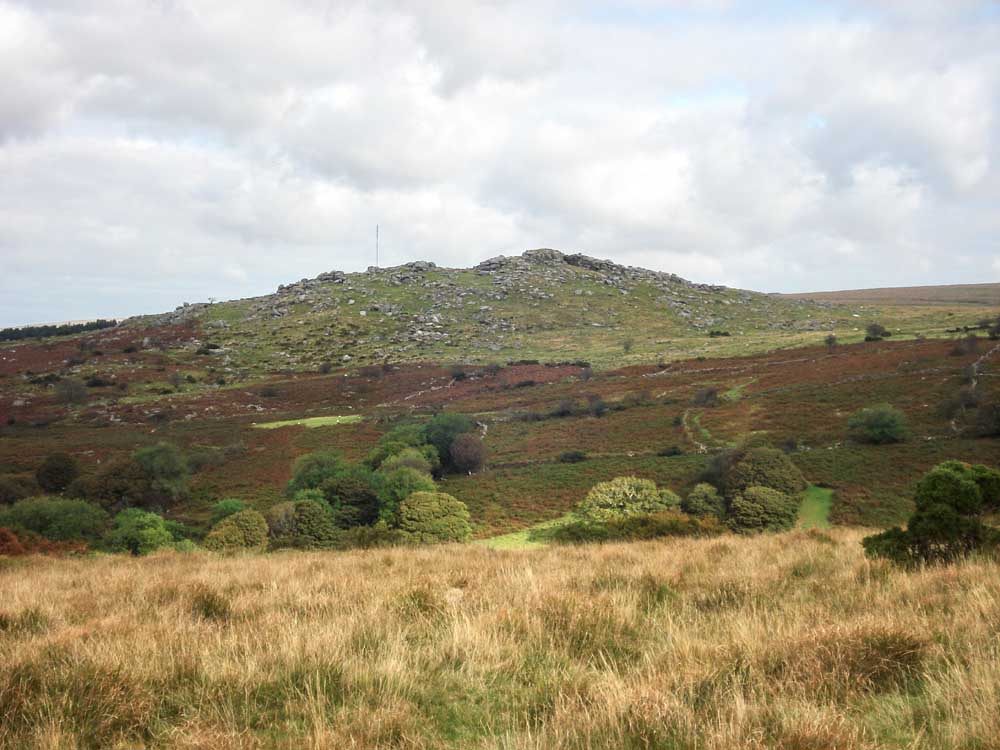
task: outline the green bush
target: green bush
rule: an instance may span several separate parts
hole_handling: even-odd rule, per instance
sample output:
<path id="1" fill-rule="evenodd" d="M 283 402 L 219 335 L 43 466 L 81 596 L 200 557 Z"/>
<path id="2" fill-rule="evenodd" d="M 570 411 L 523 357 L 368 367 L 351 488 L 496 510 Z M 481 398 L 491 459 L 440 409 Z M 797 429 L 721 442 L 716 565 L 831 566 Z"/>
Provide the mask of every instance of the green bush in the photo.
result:
<path id="1" fill-rule="evenodd" d="M 655 485 L 652 481 L 631 476 L 625 476 L 595 485 L 578 505 L 575 511 L 576 515 L 582 519 L 596 521 L 604 521 L 630 515 L 648 514 L 667 510 L 669 506 L 665 504 Z"/>
<path id="2" fill-rule="evenodd" d="M 227 517 L 221 521 L 209 532 L 204 541 L 204 548 L 217 552 L 252 551 L 259 551 L 266 548 L 268 539 L 268 527 L 263 515 L 254 510 L 243 510 Z"/>
<path id="3" fill-rule="evenodd" d="M 100 538 L 107 524 L 108 516 L 101 508 L 81 500 L 44 497 L 23 499 L 0 511 L 0 527 L 12 528 L 15 532 L 24 530 L 36 533 L 52 541 L 82 540 L 93 542 Z"/>
<path id="4" fill-rule="evenodd" d="M 399 527 L 413 542 L 421 543 L 461 542 L 467 540 L 471 534 L 470 515 L 465 504 L 448 494 L 437 492 L 415 492 L 405 499 L 399 507 Z"/>
<path id="5" fill-rule="evenodd" d="M 319 549 L 332 547 L 337 538 L 337 529 L 330 514 L 321 506 L 315 502 L 306 500 L 296 502 L 294 508 L 293 530 L 291 536 L 292 546 L 302 549 Z"/>
<path id="6" fill-rule="evenodd" d="M 8 504 L 38 494 L 38 488 L 35 482 L 27 477 L 10 475 L 0 476 L 0 504 Z"/>
<path id="7" fill-rule="evenodd" d="M 795 499 L 784 493 L 769 487 L 751 486 L 734 496 L 730 502 L 728 522 L 733 531 L 744 533 L 787 530 L 791 528 L 797 519 L 799 503 Z"/>
<path id="8" fill-rule="evenodd" d="M 724 499 L 713 485 L 706 483 L 699 483 L 691 490 L 686 498 L 681 502 L 681 510 L 690 516 L 700 518 L 713 516 L 719 518 L 725 517 L 726 507 Z"/>
<path id="9" fill-rule="evenodd" d="M 984 512 L 995 508 L 1000 485 L 1000 473 L 983 466 L 974 466 L 958 461 L 948 461 L 933 468 L 918 482 L 915 494 L 916 510 L 910 518 L 906 530 L 896 527 L 864 539 L 862 543 L 868 556 L 886 558 L 901 564 L 949 561 L 979 549 L 998 547 L 1000 543 L 1000 531 L 984 524 L 981 517 Z"/>
<path id="10" fill-rule="evenodd" d="M 336 543 L 337 549 L 365 549 L 400 546 L 409 542 L 408 535 L 399 529 L 393 528 L 380 521 L 371 526 L 360 526 L 349 529 L 341 533 Z"/>
<path id="11" fill-rule="evenodd" d="M 135 461 L 143 471 L 149 483 L 149 494 L 145 499 L 144 505 L 149 506 L 168 507 L 186 495 L 189 472 L 187 460 L 176 446 L 165 442 L 161 442 L 154 445 L 139 449 L 132 455 Z"/>
<path id="12" fill-rule="evenodd" d="M 370 525 L 376 521 L 379 516 L 380 503 L 376 491 L 377 484 L 376 478 L 368 468 L 363 466 L 350 466 L 343 473 L 326 481 L 322 486 L 323 495 L 330 508 L 335 524 L 343 529 L 361 525 Z"/>
<path id="13" fill-rule="evenodd" d="M 143 468 L 133 458 L 117 458 L 105 466 L 95 478 L 88 489 L 89 495 L 100 502 L 102 506 L 113 511 L 119 510 L 132 505 L 145 505 L 147 499 L 152 495 L 150 482 Z"/>
<path id="14" fill-rule="evenodd" d="M 443 412 L 436 415 L 424 426 L 423 431 L 425 442 L 434 446 L 437 451 L 442 467 L 446 469 L 452 468 L 451 446 L 458 435 L 475 431 L 475 422 L 465 414 Z"/>
<path id="15" fill-rule="evenodd" d="M 211 509 L 211 525 L 215 525 L 225 518 L 236 513 L 247 509 L 249 507 L 242 500 L 234 498 L 226 498 L 214 503 Z"/>
<path id="16" fill-rule="evenodd" d="M 756 447 L 742 451 L 724 474 L 723 483 L 725 493 L 729 496 L 734 496 L 742 493 L 750 487 L 765 487 L 773 489 L 790 496 L 797 495 L 806 489 L 807 484 L 800 470 L 784 452 L 773 448 L 763 447 Z"/>
<path id="17" fill-rule="evenodd" d="M 602 521 L 576 521 L 534 531 L 529 537 L 534 541 L 549 541 L 562 544 L 573 544 L 648 540 L 657 538 L 681 536 L 714 536 L 725 532 L 726 528 L 716 518 L 696 519 L 672 510 L 659 513 L 636 515 Z"/>
<path id="18" fill-rule="evenodd" d="M 848 420 L 848 426 L 851 437 L 858 442 L 874 444 L 885 444 L 901 442 L 905 440 L 908 434 L 908 430 L 905 417 L 902 412 L 888 404 L 881 404 L 876 406 L 862 409 L 854 413 Z"/>
<path id="19" fill-rule="evenodd" d="M 298 458 L 293 464 L 292 477 L 286 488 L 286 495 L 292 499 L 300 491 L 306 489 L 320 489 L 325 482 L 342 474 L 347 470 L 347 465 L 339 454 L 332 452 L 323 451 L 307 454 Z"/>
<path id="20" fill-rule="evenodd" d="M 294 527 L 295 503 L 291 500 L 271 506 L 264 514 L 268 526 L 270 538 L 276 541 L 277 546 L 290 546 Z"/>
<path id="21" fill-rule="evenodd" d="M 378 445 L 370 452 L 365 463 L 373 469 L 379 468 L 387 459 L 411 448 L 415 449 L 421 453 L 431 465 L 430 471 L 435 472 L 440 468 L 440 458 L 436 447 L 428 444 L 423 426 L 415 424 L 398 425 L 380 438 Z"/>
<path id="22" fill-rule="evenodd" d="M 681 499 L 678 495 L 668 488 L 660 488 L 658 492 L 661 504 L 667 509 L 672 510 L 680 510 Z"/>
<path id="23" fill-rule="evenodd" d="M 430 474 L 437 468 L 428 458 L 425 451 L 416 448 L 408 447 L 382 461 L 379 469 L 386 474 L 401 468 L 413 469 L 425 474 Z M 431 446 L 425 446 L 433 450 L 436 458 L 436 450 Z"/>
<path id="24" fill-rule="evenodd" d="M 428 475 L 409 468 L 403 468 L 387 473 L 379 470 L 374 476 L 374 480 L 378 502 L 378 518 L 392 525 L 397 519 L 400 505 L 407 497 L 416 492 L 434 493 L 437 488 L 433 479 Z"/>
<path id="25" fill-rule="evenodd" d="M 571 450 L 561 453 L 558 457 L 558 461 L 561 463 L 579 463 L 587 460 L 587 455 L 584 451 L 578 450 Z"/>
<path id="26" fill-rule="evenodd" d="M 35 475 L 37 483 L 42 490 L 48 493 L 60 493 L 68 487 L 79 475 L 79 469 L 76 460 L 68 454 L 59 452 L 49 455 L 38 468 Z"/>
<path id="27" fill-rule="evenodd" d="M 175 540 L 161 516 L 136 508 L 130 508 L 119 513 L 114 517 L 111 528 L 103 540 L 103 547 L 109 552 L 126 552 L 137 556 L 147 554 L 159 548 L 173 546 Z"/>

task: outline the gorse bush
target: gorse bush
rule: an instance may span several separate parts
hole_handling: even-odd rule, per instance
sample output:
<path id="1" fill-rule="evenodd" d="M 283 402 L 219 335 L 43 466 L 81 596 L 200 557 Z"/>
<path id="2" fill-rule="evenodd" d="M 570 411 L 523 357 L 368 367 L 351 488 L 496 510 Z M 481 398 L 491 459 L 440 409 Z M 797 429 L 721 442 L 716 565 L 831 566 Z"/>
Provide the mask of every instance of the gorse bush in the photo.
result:
<path id="1" fill-rule="evenodd" d="M 655 513 L 614 518 L 603 521 L 579 520 L 531 532 L 530 538 L 535 541 L 548 541 L 563 544 L 639 541 L 665 537 L 690 536 L 713 536 L 726 532 L 727 528 L 715 518 L 697 519 L 672 510 Z"/>
<path id="2" fill-rule="evenodd" d="M 160 548 L 172 546 L 174 539 L 162 517 L 156 514 L 136 508 L 131 508 L 123 511 L 116 515 L 111 528 L 103 540 L 103 547 L 109 552 L 127 552 L 136 556 L 145 555 Z"/>
<path id="3" fill-rule="evenodd" d="M 799 504 L 798 500 L 778 490 L 769 487 L 751 486 L 742 490 L 730 499 L 728 523 L 734 531 L 745 533 L 772 531 L 782 531 L 792 528 L 797 518 Z"/>
<path id="4" fill-rule="evenodd" d="M 46 497 L 22 499 L 8 507 L 0 510 L 0 526 L 12 529 L 16 532 L 21 530 L 33 532 L 53 541 L 82 540 L 89 542 L 98 541 L 108 523 L 108 515 L 101 508 L 81 500 Z"/>
<path id="5" fill-rule="evenodd" d="M 296 501 L 294 508 L 293 526 L 291 534 L 291 546 L 303 549 L 319 549 L 331 547 L 337 538 L 337 529 L 330 514 L 321 506 L 313 501 Z"/>
<path id="6" fill-rule="evenodd" d="M 204 548 L 218 552 L 253 551 L 260 551 L 266 548 L 268 539 L 268 529 L 267 522 L 261 514 L 254 510 L 245 510 L 226 517 L 215 526 L 204 539 Z"/>
<path id="7" fill-rule="evenodd" d="M 867 554 L 873 557 L 883 557 L 902 564 L 948 561 L 979 549 L 997 547 L 1000 543 L 1000 531 L 985 524 L 982 519 L 983 513 L 995 511 L 1000 503 L 1000 473 L 981 465 L 974 466 L 957 461 L 949 461 L 932 468 L 917 484 L 915 495 L 916 510 L 910 518 L 906 529 L 895 527 L 864 539 L 863 545 Z"/>
<path id="8" fill-rule="evenodd" d="M 724 499 L 713 485 L 706 483 L 698 483 L 681 503 L 681 510 L 690 516 L 700 518 L 713 516 L 720 518 L 724 517 L 726 512 L 726 505 Z"/>
<path id="9" fill-rule="evenodd" d="M 884 444 L 901 442 L 906 439 L 908 432 L 905 416 L 897 409 L 888 404 L 881 404 L 876 406 L 859 410 L 848 419 L 848 426 L 851 437 L 858 442 L 874 444 Z"/>
<path id="10" fill-rule="evenodd" d="M 414 542 L 425 544 L 466 541 L 471 535 L 470 515 L 465 504 L 448 494 L 437 492 L 414 492 L 402 502 L 399 509 L 399 528 Z"/>
<path id="11" fill-rule="evenodd" d="M 59 493 L 66 489 L 79 475 L 79 468 L 75 458 L 65 453 L 53 453 L 46 458 L 36 471 L 35 477 L 40 488 L 47 493 Z"/>
<path id="12" fill-rule="evenodd" d="M 248 509 L 246 503 L 239 499 L 233 498 L 227 498 L 214 503 L 211 509 L 211 524 L 215 525 L 225 518 L 235 513 Z"/>
<path id="13" fill-rule="evenodd" d="M 607 482 L 597 483 L 576 507 L 575 514 L 582 519 L 604 521 L 625 516 L 654 513 L 667 510 L 669 506 L 665 503 L 653 481 L 630 476 L 615 478 Z"/>
<path id="14" fill-rule="evenodd" d="M 786 454 L 778 449 L 763 447 L 755 447 L 737 453 L 723 471 L 721 479 L 722 488 L 727 496 L 731 497 L 741 493 L 749 487 L 766 487 L 794 497 L 806 489 L 807 484 L 801 472 Z"/>

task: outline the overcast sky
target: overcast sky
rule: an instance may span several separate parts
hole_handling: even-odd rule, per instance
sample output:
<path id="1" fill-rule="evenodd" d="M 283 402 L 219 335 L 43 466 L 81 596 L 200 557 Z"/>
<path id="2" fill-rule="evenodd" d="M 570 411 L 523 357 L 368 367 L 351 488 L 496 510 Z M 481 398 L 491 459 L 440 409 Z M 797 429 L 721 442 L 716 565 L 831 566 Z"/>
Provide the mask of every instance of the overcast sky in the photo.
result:
<path id="1" fill-rule="evenodd" d="M 458 267 L 532 247 L 553 247 L 677 273 L 690 279 L 773 292 L 995 280 L 1000 273 L 1000 3 L 972 0 L 848 0 L 810 3 L 787 0 L 640 0 L 606 3 L 577 0 L 371 0 L 0 0 L 0 325 L 163 311 L 184 301 L 251 296 L 330 269 L 362 270 L 374 262 L 374 225 L 381 224 L 383 266 L 421 259 Z"/>

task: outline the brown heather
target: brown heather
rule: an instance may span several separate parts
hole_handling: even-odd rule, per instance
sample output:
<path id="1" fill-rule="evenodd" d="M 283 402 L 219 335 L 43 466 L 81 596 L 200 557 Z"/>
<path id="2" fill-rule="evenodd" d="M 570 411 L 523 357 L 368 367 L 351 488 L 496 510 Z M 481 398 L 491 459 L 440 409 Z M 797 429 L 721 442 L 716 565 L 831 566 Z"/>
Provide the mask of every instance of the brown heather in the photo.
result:
<path id="1" fill-rule="evenodd" d="M 839 748 L 998 749 L 1000 733 L 1000 566 L 990 559 L 907 572 L 863 559 L 858 529 L 829 532 L 501 552 L 473 545 L 347 553 L 295 553 L 242 557 L 165 554 L 137 560 L 118 557 L 0 560 L 0 748 L 479 748 L 546 750 L 593 748 L 834 750 Z"/>

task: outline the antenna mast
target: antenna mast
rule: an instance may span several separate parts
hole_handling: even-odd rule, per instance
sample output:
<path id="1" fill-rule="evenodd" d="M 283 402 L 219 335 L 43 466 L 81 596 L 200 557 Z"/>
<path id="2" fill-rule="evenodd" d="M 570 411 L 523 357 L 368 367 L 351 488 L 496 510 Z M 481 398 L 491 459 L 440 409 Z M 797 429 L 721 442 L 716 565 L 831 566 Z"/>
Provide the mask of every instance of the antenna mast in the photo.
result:
<path id="1" fill-rule="evenodd" d="M 375 265 L 377 269 L 379 266 L 379 226 L 380 225 L 376 224 L 376 243 L 375 254 L 376 256 L 375 261 Z"/>

